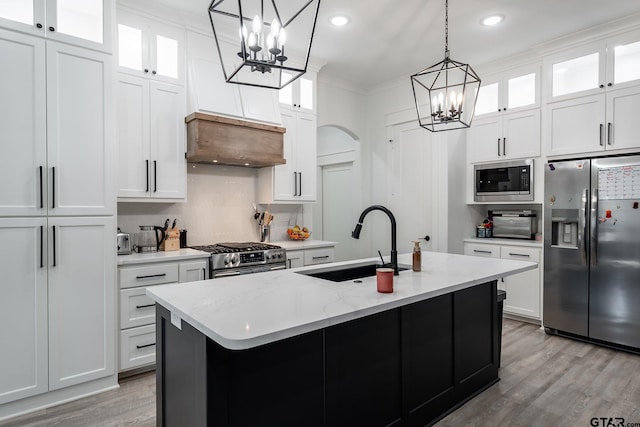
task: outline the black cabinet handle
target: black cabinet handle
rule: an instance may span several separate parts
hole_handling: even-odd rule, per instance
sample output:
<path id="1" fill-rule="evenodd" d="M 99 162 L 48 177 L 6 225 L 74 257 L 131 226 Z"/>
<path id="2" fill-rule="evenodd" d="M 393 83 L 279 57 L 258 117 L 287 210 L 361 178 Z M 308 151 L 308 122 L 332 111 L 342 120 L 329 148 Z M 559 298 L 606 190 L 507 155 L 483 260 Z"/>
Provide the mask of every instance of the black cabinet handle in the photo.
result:
<path id="1" fill-rule="evenodd" d="M 55 208 L 55 202 L 56 186 L 55 171 L 55 167 L 56 166 L 52 167 L 52 208 Z"/>
<path id="2" fill-rule="evenodd" d="M 44 231 L 44 227 L 42 226 L 40 226 L 40 268 L 44 268 L 44 258 L 43 243 Z"/>
<path id="3" fill-rule="evenodd" d="M 206 269 L 204 268 L 202 269 L 203 273 L 203 280 L 207 278 L 206 273 Z"/>
<path id="4" fill-rule="evenodd" d="M 49 31 L 54 32 L 55 32 L 55 27 L 51 26 L 49 27 Z"/>
<path id="5" fill-rule="evenodd" d="M 293 172 L 294 174 L 294 192 L 293 196 L 297 196 L 298 195 L 297 180 L 297 172 Z"/>
<path id="6" fill-rule="evenodd" d="M 55 267 L 57 266 L 56 242 L 56 226 L 52 226 L 52 234 L 53 240 L 52 238 L 53 254 L 53 267 Z"/>
<path id="7" fill-rule="evenodd" d="M 148 304 L 144 305 L 136 305 L 136 309 L 146 308 L 150 307 L 154 307 L 156 305 L 154 304 Z"/>
<path id="8" fill-rule="evenodd" d="M 486 250 L 478 250 L 474 249 L 473 252 L 476 253 L 481 253 L 492 254 L 492 251 Z"/>
<path id="9" fill-rule="evenodd" d="M 329 258 L 329 255 L 324 255 L 326 256 L 315 256 L 311 258 L 314 260 L 321 259 L 325 259 Z"/>
<path id="10" fill-rule="evenodd" d="M 599 145 L 601 146 L 605 145 L 603 143 L 603 133 L 604 125 L 602 124 L 599 125 L 600 133 L 600 138 Z"/>
<path id="11" fill-rule="evenodd" d="M 40 166 L 39 169 L 39 173 L 40 193 L 40 209 L 42 209 L 44 208 L 43 201 L 43 166 Z"/>
<path id="12" fill-rule="evenodd" d="M 145 160 L 146 164 L 146 192 L 149 192 L 150 188 L 149 175 L 149 159 Z"/>
<path id="13" fill-rule="evenodd" d="M 607 144 L 609 145 L 613 145 L 612 142 L 612 123 L 610 122 L 608 122 L 607 127 Z"/>
<path id="14" fill-rule="evenodd" d="M 512 253 L 510 251 L 509 255 L 512 256 L 524 257 L 528 258 L 531 256 L 528 254 Z"/>
<path id="15" fill-rule="evenodd" d="M 498 156 L 500 156 L 500 142 L 501 138 L 498 138 L 497 142 Z"/>
<path id="16" fill-rule="evenodd" d="M 136 276 L 136 279 L 144 279 L 149 278 L 162 277 L 166 276 L 166 273 L 161 273 L 163 274 L 148 275 L 140 276 Z"/>
<path id="17" fill-rule="evenodd" d="M 39 29 L 43 28 L 42 24 L 40 23 L 36 23 L 36 27 Z"/>
<path id="18" fill-rule="evenodd" d="M 504 137 L 503 140 L 503 155 L 507 156 L 506 155 L 506 137 Z"/>
<path id="19" fill-rule="evenodd" d="M 424 239 L 427 243 L 428 242 L 430 241 L 430 237 L 429 235 L 425 235 Z"/>
<path id="20" fill-rule="evenodd" d="M 157 192 L 157 161 L 154 160 L 153 162 L 154 164 L 154 192 Z"/>
<path id="21" fill-rule="evenodd" d="M 157 344 L 155 343 L 156 342 L 144 345 L 136 345 L 136 348 L 139 349 L 140 349 L 153 346 Z"/>
<path id="22" fill-rule="evenodd" d="M 146 67 L 144 70 L 144 73 L 148 73 L 149 71 Z"/>
<path id="23" fill-rule="evenodd" d="M 298 191 L 299 191 L 298 196 L 302 196 L 302 172 L 299 172 L 298 174 L 299 178 L 299 182 Z"/>
<path id="24" fill-rule="evenodd" d="M 158 74 L 157 73 L 156 70 L 153 70 L 152 73 L 154 75 Z"/>

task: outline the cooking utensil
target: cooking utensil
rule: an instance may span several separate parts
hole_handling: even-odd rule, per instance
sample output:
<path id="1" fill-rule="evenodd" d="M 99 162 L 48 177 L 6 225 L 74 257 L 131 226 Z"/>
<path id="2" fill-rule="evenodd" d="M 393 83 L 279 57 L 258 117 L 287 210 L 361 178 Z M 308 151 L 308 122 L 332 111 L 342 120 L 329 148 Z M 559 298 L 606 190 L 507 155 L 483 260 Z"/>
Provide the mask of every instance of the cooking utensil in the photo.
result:
<path id="1" fill-rule="evenodd" d="M 165 231 L 169 228 L 168 227 L 170 220 L 171 219 L 167 218 L 164 224 L 164 227 L 163 228 L 165 232 L 167 232 Z"/>
<path id="2" fill-rule="evenodd" d="M 176 227 L 177 218 L 176 220 L 175 218 L 172 224 L 172 228 L 171 226 L 172 229 Z"/>

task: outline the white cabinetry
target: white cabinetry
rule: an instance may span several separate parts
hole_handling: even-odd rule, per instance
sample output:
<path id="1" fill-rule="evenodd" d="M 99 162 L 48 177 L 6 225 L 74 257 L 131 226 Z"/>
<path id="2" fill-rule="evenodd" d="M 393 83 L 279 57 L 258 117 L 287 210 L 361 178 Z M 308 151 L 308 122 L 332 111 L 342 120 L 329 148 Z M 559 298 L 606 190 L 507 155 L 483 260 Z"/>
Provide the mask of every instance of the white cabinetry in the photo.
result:
<path id="1" fill-rule="evenodd" d="M 580 154 L 594 152 L 637 149 L 640 145 L 636 136 L 640 130 L 640 124 L 633 115 L 640 105 L 640 32 L 633 32 L 547 57 L 544 62 L 545 79 L 549 82 L 545 95 L 546 103 L 545 110 L 546 146 L 548 155 Z"/>
<path id="2" fill-rule="evenodd" d="M 209 262 L 207 254 L 203 254 L 203 258 L 181 261 L 148 263 L 131 266 L 122 266 L 118 269 L 120 293 L 120 351 L 119 372 L 147 366 L 155 362 L 155 303 L 146 294 L 146 287 L 162 284 L 203 280 L 208 278 L 208 272 Z"/>
<path id="3" fill-rule="evenodd" d="M 117 13 L 117 30 L 118 38 L 117 61 L 118 71 L 134 75 L 147 77 L 155 81 L 162 81 L 175 84 L 184 85 L 185 77 L 185 69 L 184 62 L 185 50 L 184 46 L 185 40 L 184 30 L 178 27 L 147 18 L 119 7 Z"/>
<path id="4" fill-rule="evenodd" d="M 111 19 L 114 0 L 85 0 L 81 1 L 65 0 L 28 1 L 22 0 L 5 0 L 0 3 L 0 26 L 42 37 L 90 48 L 109 52 L 111 48 Z"/>
<path id="5" fill-rule="evenodd" d="M 506 291 L 506 299 L 503 308 L 505 313 L 525 317 L 536 321 L 540 321 L 541 305 L 541 265 L 537 269 L 502 278 L 498 282 L 498 288 Z M 464 242 L 464 253 L 467 255 L 535 262 L 540 263 L 540 248 L 528 246 L 508 245 L 502 245 L 490 243 L 476 243 Z"/>
<path id="6" fill-rule="evenodd" d="M 533 157 L 540 156 L 540 74 L 538 65 L 512 70 L 484 79 L 480 88 L 475 113 L 475 119 L 467 134 L 467 160 L 471 163 Z"/>
<path id="7" fill-rule="evenodd" d="M 0 116 L 2 146 L 9 150 L 5 154 L 6 161 L 0 172 L 0 215 L 111 215 L 115 209 L 113 194 L 113 156 L 112 131 L 111 59 L 108 55 L 12 32 L 0 30 L 0 56 L 13 59 L 4 63 L 0 80 L 0 109 L 8 113 Z"/>
<path id="8" fill-rule="evenodd" d="M 118 198 L 122 201 L 143 201 L 147 200 L 162 201 L 184 200 L 186 196 L 186 178 L 184 106 L 184 87 L 119 73 L 116 80 L 117 92 L 117 129 L 119 149 L 118 172 Z"/>
<path id="9" fill-rule="evenodd" d="M 6 244 L 0 260 L 0 268 L 3 272 L 3 296 L 0 302 L 0 336 L 4 350 L 3 362 L 0 368 L 0 404 L 26 397 L 112 375 L 115 371 L 114 349 L 115 305 L 114 278 L 115 254 L 113 239 L 115 230 L 113 217 L 50 218 L 0 218 L 0 237 Z"/>
<path id="10" fill-rule="evenodd" d="M 188 76 L 188 112 L 199 112 L 245 118 L 251 120 L 281 124 L 280 110 L 277 95 L 277 91 L 229 83 L 225 82 L 224 76 L 214 38 L 197 33 L 188 30 L 187 35 Z M 230 43 L 220 40 L 222 49 L 232 50 L 236 47 Z"/>
<path id="11" fill-rule="evenodd" d="M 308 70 L 304 75 L 300 77 L 293 82 L 279 90 L 279 101 L 282 106 L 295 109 L 306 112 L 314 113 L 316 110 L 316 91 L 317 73 Z M 293 76 L 288 73 L 282 72 L 283 79 L 289 79 Z"/>
<path id="12" fill-rule="evenodd" d="M 294 268 L 311 265 L 329 263 L 334 262 L 335 254 L 334 246 L 330 247 L 314 248 L 300 250 L 287 250 L 287 268 Z"/>
<path id="13" fill-rule="evenodd" d="M 317 119 L 315 115 L 296 111 L 291 109 L 283 108 L 282 113 L 283 126 L 287 129 L 284 135 L 284 156 L 287 164 L 258 169 L 258 194 L 259 202 L 264 204 L 278 202 L 312 202 L 316 200 L 317 194 Z"/>
<path id="14" fill-rule="evenodd" d="M 467 134 L 467 151 L 468 161 L 472 163 L 490 161 L 535 157 L 540 156 L 540 109 L 533 109 L 517 112 L 506 113 L 499 115 L 475 120 Z"/>

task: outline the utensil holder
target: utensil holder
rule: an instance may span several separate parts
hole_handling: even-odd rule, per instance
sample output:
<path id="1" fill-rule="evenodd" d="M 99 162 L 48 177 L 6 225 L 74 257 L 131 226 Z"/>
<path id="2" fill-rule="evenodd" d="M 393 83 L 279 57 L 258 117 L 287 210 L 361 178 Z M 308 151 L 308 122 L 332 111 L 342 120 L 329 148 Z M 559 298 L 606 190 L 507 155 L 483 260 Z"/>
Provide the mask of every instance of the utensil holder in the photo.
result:
<path id="1" fill-rule="evenodd" d="M 260 242 L 265 243 L 269 243 L 270 241 L 270 225 L 261 225 L 260 224 L 259 229 Z"/>

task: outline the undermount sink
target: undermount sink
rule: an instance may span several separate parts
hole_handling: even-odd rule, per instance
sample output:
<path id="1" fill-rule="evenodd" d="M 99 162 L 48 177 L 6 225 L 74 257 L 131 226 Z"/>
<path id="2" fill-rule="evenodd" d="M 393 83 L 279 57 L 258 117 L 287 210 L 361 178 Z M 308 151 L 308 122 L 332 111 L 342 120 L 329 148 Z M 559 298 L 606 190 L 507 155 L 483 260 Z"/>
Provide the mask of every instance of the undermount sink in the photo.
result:
<path id="1" fill-rule="evenodd" d="M 376 269 L 384 266 L 380 264 L 373 262 L 362 264 L 353 264 L 342 266 L 337 266 L 296 272 L 296 273 L 336 282 L 340 282 L 362 278 L 376 275 Z M 408 270 L 410 266 L 400 264 L 397 268 L 401 271 Z M 384 267 L 390 267 L 386 263 Z"/>

